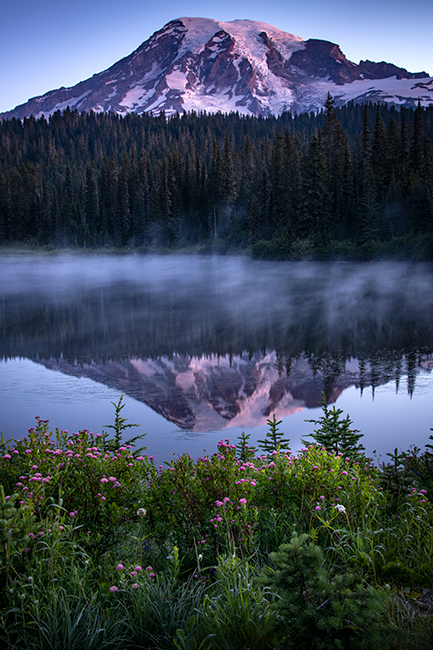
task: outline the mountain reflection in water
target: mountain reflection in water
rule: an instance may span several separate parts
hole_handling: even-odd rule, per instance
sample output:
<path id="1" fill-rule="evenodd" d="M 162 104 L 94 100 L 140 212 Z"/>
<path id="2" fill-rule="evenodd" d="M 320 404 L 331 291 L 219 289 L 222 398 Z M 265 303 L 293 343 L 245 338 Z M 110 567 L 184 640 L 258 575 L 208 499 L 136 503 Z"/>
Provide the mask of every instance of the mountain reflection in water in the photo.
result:
<path id="1" fill-rule="evenodd" d="M 1 259 L 0 357 L 26 357 L 68 375 L 85 376 L 138 399 L 186 431 L 212 431 L 232 426 L 251 427 L 262 425 L 274 411 L 279 419 L 304 407 L 317 407 L 323 389 L 328 402 L 334 402 L 348 386 L 375 387 L 407 376 L 408 392 L 416 390 L 416 373 L 433 368 L 433 272 L 430 264 L 390 263 L 353 264 L 343 263 L 258 263 L 242 257 L 180 256 L 107 256 L 9 257 Z"/>
<path id="2" fill-rule="evenodd" d="M 319 368 L 304 357 L 292 360 L 290 368 L 281 370 L 281 360 L 274 351 L 266 354 L 257 353 L 253 355 L 192 358 L 176 355 L 170 358 L 144 359 L 134 358 L 96 363 L 70 363 L 64 359 L 41 361 L 47 368 L 78 377 L 84 376 L 118 390 L 144 403 L 182 429 L 190 431 L 214 431 L 236 426 L 246 428 L 264 425 L 273 412 L 282 418 L 295 413 L 304 408 L 316 408 L 321 399 L 321 391 L 325 390 L 328 403 L 334 402 L 348 386 L 364 387 L 381 385 L 393 379 L 398 387 L 402 371 L 410 372 L 408 386 L 410 391 L 414 385 L 416 370 L 433 368 L 432 359 L 409 356 L 402 359 L 391 355 L 378 356 L 377 360 L 322 361 Z"/>

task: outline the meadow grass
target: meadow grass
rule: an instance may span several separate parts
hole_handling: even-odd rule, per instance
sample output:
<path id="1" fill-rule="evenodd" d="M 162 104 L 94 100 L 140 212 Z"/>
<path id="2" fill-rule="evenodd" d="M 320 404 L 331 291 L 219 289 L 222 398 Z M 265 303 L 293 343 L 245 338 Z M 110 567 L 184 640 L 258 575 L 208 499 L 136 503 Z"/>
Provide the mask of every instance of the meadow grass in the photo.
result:
<path id="1" fill-rule="evenodd" d="M 173 648 L 177 650 L 295 648 L 430 648 L 433 644 L 433 626 L 430 605 L 433 582 L 432 448 L 391 455 L 391 464 L 376 466 L 363 452 L 357 435 L 348 435 L 349 420 L 326 408 L 309 445 L 294 453 L 278 431 L 276 418 L 269 420 L 269 433 L 258 451 L 250 446 L 245 434 L 234 444 L 221 439 L 214 454 L 194 459 L 187 454 L 157 468 L 151 455 L 135 448 L 137 439 L 123 443 L 121 438 L 129 425 L 121 415 L 122 401 L 115 405 L 114 440 L 85 430 L 71 435 L 64 431 L 49 431 L 49 422 L 39 419 L 23 441 L 0 441 L 0 643 L 12 650 L 32 649 Z M 332 426 L 329 446 L 323 431 Z"/>

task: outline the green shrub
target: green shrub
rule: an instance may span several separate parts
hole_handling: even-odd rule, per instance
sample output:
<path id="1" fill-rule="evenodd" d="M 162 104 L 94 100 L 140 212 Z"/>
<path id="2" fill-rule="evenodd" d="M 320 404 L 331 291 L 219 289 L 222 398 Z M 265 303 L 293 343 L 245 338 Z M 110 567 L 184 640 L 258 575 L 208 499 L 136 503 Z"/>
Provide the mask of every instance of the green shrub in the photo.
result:
<path id="1" fill-rule="evenodd" d="M 347 573 L 331 576 L 325 564 L 321 548 L 312 542 L 308 534 L 299 535 L 293 533 L 290 543 L 282 545 L 277 552 L 271 553 L 270 559 L 274 569 L 269 567 L 264 570 L 262 577 L 262 583 L 276 589 L 280 597 L 277 607 L 282 620 L 282 628 L 284 636 L 282 647 L 290 646 L 309 649 L 350 648 L 356 649 L 369 648 L 385 648 L 390 638 L 391 626 L 387 625 L 385 603 L 380 593 L 372 587 L 365 587 L 352 575 Z"/>

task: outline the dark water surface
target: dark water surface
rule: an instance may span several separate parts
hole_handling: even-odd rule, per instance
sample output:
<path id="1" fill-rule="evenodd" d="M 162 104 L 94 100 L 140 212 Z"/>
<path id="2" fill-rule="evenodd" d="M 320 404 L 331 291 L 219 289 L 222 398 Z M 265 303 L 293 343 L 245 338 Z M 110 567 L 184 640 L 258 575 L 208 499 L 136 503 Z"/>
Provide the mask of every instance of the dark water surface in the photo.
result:
<path id="1" fill-rule="evenodd" d="M 433 266 L 428 264 L 392 263 L 276 263 L 252 261 L 242 257 L 180 256 L 41 256 L 11 255 L 0 258 L 0 428 L 6 437 L 22 438 L 37 416 L 50 420 L 51 426 L 74 431 L 85 427 L 96 432 L 112 421 L 113 408 L 110 402 L 124 393 L 127 406 L 122 413 L 149 433 L 146 441 L 152 454 L 162 461 L 186 450 L 197 456 L 205 449 L 212 453 L 220 437 L 234 439 L 243 431 L 251 434 L 251 441 L 264 437 L 267 419 L 275 413 L 294 449 L 301 447 L 300 438 L 311 432 L 313 426 L 304 420 L 320 417 L 319 403 L 322 389 L 328 401 L 351 415 L 355 427 L 362 431 L 367 452 L 377 449 L 382 455 L 396 447 L 407 449 L 412 443 L 424 447 L 433 424 Z"/>

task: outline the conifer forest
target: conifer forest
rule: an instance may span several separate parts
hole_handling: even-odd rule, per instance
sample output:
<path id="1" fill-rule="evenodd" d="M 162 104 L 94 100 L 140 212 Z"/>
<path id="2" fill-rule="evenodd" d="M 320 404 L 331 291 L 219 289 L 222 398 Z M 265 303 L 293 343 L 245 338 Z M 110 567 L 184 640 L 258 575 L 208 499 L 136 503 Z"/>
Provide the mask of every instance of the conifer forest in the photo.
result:
<path id="1" fill-rule="evenodd" d="M 0 123 L 0 245 L 135 249 L 142 252 L 178 249 L 226 252 L 251 251 L 253 257 L 268 259 L 433 259 L 433 168 L 431 142 L 433 135 L 433 108 L 402 109 L 372 103 L 337 108 L 329 95 L 320 114 L 283 115 L 269 118 L 191 112 L 172 116 L 144 114 L 79 113 L 68 109 L 48 117 L 4 120 Z"/>

